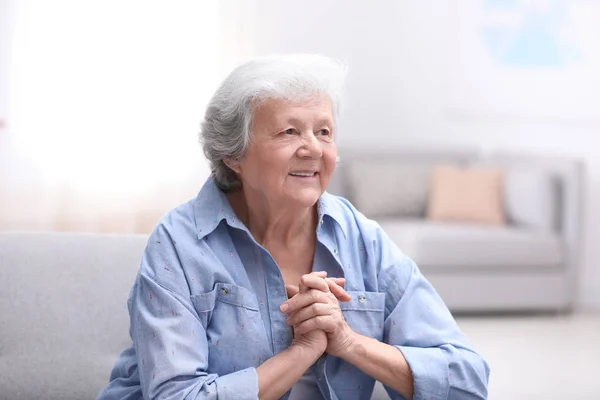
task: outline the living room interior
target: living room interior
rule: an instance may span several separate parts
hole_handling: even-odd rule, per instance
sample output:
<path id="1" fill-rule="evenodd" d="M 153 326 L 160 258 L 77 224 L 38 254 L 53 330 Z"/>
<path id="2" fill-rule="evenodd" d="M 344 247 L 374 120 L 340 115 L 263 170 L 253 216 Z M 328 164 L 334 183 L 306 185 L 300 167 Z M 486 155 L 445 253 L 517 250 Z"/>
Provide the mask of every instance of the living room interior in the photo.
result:
<path id="1" fill-rule="evenodd" d="M 377 1 L 309 0 L 298 2 L 267 0 L 184 1 L 170 4 L 136 1 L 0 1 L 0 278 L 8 287 L 0 297 L 0 377 L 25 359 L 36 363 L 40 387 L 48 386 L 49 398 L 71 398 L 60 390 L 62 354 L 80 354 L 96 363 L 71 364 L 65 371 L 92 370 L 74 386 L 78 398 L 87 398 L 106 382 L 128 326 L 126 303 L 146 237 L 166 211 L 194 197 L 210 172 L 198 141 L 199 123 L 209 98 L 229 70 L 250 57 L 287 53 L 317 53 L 344 61 L 349 69 L 337 140 L 340 162 L 327 191 L 348 198 L 362 213 L 378 222 L 405 254 L 414 259 L 448 305 L 462 329 L 491 366 L 489 399 L 599 399 L 600 383 L 593 373 L 600 370 L 600 265 L 600 137 L 600 43 L 600 0 L 527 0 Z M 82 315 L 65 293 L 81 296 L 81 304 L 94 308 L 94 315 Z M 115 309 L 118 320 L 102 334 L 93 327 L 96 320 L 107 322 Z M 117 270 L 110 257 L 128 263 L 115 279 L 105 272 Z M 378 386 L 372 399 L 389 398 Z M 0 400 L 4 385 L 17 384 L 0 378 Z M 88 269 L 77 261 L 88 258 Z"/>

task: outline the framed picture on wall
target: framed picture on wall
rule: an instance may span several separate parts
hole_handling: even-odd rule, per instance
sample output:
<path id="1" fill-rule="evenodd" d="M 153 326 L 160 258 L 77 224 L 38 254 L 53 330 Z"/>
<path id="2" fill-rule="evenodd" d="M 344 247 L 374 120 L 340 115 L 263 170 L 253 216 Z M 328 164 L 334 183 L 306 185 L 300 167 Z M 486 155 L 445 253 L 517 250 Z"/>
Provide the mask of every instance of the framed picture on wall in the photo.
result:
<path id="1" fill-rule="evenodd" d="M 450 30 L 448 107 L 451 112 L 512 117 L 533 117 L 568 119 L 600 119 L 600 46 L 597 41 L 600 36 L 600 0 L 453 0 Z"/>

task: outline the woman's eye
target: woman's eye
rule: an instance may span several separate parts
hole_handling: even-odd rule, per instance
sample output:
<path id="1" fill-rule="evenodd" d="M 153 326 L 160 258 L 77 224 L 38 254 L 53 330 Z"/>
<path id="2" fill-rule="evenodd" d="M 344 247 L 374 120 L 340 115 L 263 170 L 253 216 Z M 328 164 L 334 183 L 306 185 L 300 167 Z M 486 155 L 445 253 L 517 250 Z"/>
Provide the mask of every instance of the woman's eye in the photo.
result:
<path id="1" fill-rule="evenodd" d="M 326 129 L 322 129 L 317 132 L 318 135 L 323 136 L 328 136 L 330 135 L 330 131 Z"/>
<path id="2" fill-rule="evenodd" d="M 293 135 L 295 132 L 296 131 L 292 128 L 288 128 L 290 129 L 285 130 L 283 133 L 287 135 Z"/>

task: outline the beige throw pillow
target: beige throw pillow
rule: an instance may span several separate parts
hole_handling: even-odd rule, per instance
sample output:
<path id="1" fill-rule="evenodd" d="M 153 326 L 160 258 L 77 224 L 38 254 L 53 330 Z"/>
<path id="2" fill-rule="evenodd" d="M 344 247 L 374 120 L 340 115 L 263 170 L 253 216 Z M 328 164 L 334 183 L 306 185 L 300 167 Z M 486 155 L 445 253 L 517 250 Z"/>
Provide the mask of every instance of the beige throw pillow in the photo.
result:
<path id="1" fill-rule="evenodd" d="M 503 170 L 490 168 L 474 167 L 439 166 L 433 169 L 430 195 L 428 205 L 428 218 L 437 221 L 470 222 L 499 225 L 505 224 L 505 219 L 503 203 L 503 183 L 504 175 Z"/>

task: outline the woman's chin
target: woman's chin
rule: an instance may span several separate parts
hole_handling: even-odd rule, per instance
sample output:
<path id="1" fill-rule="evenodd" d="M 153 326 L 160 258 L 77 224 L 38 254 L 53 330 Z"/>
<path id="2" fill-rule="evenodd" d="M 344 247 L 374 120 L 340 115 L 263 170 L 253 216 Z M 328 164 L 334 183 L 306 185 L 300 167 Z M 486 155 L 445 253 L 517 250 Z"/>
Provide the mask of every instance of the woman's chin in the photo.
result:
<path id="1" fill-rule="evenodd" d="M 309 208 L 315 205 L 319 199 L 323 192 L 319 189 L 313 188 L 310 189 L 306 189 L 300 190 L 290 194 L 289 198 L 290 197 L 293 203 L 297 204 L 300 207 L 304 207 Z"/>

